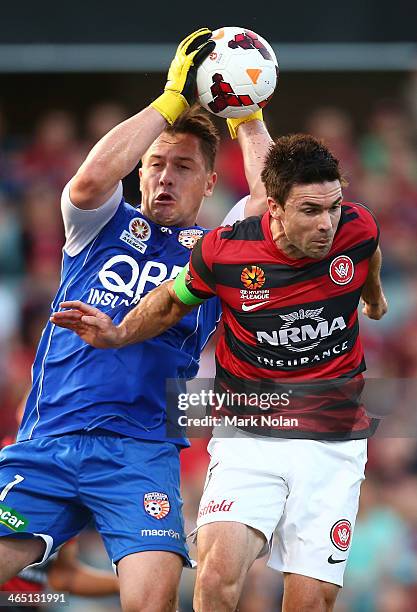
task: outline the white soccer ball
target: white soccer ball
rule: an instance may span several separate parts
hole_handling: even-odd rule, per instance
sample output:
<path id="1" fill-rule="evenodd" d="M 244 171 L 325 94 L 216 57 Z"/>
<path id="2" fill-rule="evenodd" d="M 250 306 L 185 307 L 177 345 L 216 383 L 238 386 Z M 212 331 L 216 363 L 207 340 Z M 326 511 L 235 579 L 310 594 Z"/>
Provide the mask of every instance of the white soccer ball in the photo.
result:
<path id="1" fill-rule="evenodd" d="M 238 27 L 223 27 L 213 32 L 212 37 L 216 44 L 215 48 L 197 70 L 197 87 L 200 104 L 206 109 L 216 115 L 223 118 L 235 118 L 247 116 L 266 106 L 272 95 L 276 86 L 278 74 L 278 63 L 273 50 L 266 40 L 250 30 Z"/>

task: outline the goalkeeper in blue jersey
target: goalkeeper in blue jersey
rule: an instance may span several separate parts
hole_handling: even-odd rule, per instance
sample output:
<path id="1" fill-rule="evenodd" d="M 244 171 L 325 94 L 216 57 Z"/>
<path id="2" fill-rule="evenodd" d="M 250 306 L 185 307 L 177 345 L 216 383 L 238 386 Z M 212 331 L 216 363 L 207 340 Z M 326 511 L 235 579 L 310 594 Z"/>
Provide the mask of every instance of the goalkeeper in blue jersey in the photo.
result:
<path id="1" fill-rule="evenodd" d="M 119 350 L 101 351 L 93 349 L 70 331 L 48 323 L 43 331 L 33 368 L 33 381 L 16 444 L 4 448 L 0 455 L 0 584 L 30 564 L 44 562 L 57 548 L 94 520 L 110 557 L 118 569 L 123 610 L 174 610 L 182 566 L 190 564 L 184 537 L 179 488 L 179 451 L 189 443 L 182 437 L 166 440 L 165 385 L 166 378 L 184 380 L 196 376 L 200 354 L 220 316 L 219 304 L 212 299 L 156 339 Z M 194 108 L 196 68 L 213 48 L 209 30 L 203 28 L 187 37 L 179 46 L 169 72 L 164 92 L 149 106 L 114 128 L 96 144 L 75 176 L 64 189 L 61 204 L 66 233 L 60 286 L 51 307 L 54 312 L 61 301 L 80 299 L 106 312 L 117 324 L 151 288 L 175 276 L 187 262 L 192 247 L 205 231 L 194 224 L 203 199 L 211 195 L 217 179 L 213 166 L 219 137 L 207 116 Z M 261 119 L 257 114 L 242 121 L 228 122 L 242 148 L 251 196 L 235 207 L 235 216 L 253 214 L 264 206 L 264 194 L 259 171 L 271 140 Z M 123 200 L 121 179 L 130 173 L 142 158 L 140 211 Z"/>

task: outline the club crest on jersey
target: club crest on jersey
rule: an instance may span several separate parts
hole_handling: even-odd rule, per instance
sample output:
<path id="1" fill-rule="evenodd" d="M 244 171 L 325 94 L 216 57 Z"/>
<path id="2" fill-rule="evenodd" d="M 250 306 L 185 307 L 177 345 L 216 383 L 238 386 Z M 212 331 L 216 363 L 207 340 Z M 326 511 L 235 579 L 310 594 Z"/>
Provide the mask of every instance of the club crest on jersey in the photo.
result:
<path id="1" fill-rule="evenodd" d="M 181 245 L 191 250 L 197 242 L 203 235 L 204 231 L 200 229 L 187 229 L 180 231 L 178 236 L 178 240 Z"/>
<path id="2" fill-rule="evenodd" d="M 341 255 L 332 260 L 329 269 L 329 273 L 330 277 L 335 284 L 341 285 L 345 285 L 349 283 L 353 279 L 354 273 L 354 266 L 353 262 L 351 258 L 345 255 Z"/>
<path id="3" fill-rule="evenodd" d="M 145 510 L 149 515 L 158 520 L 166 517 L 170 511 L 170 504 L 169 500 L 168 495 L 160 492 L 149 492 L 144 495 L 143 501 Z"/>
<path id="4" fill-rule="evenodd" d="M 260 289 L 264 285 L 265 281 L 265 274 L 263 270 L 257 266 L 253 265 L 245 267 L 242 271 L 240 279 L 246 289 L 255 290 Z"/>
<path id="5" fill-rule="evenodd" d="M 330 533 L 330 537 L 332 542 L 335 547 L 342 551 L 346 551 L 349 547 L 351 538 L 352 530 L 350 521 L 346 519 L 341 519 L 336 522 L 332 527 Z"/>
<path id="6" fill-rule="evenodd" d="M 129 224 L 129 231 L 124 230 L 120 236 L 120 239 L 136 250 L 143 254 L 146 250 L 148 246 L 144 243 L 151 237 L 151 229 L 149 223 L 144 219 L 140 217 L 136 217 L 131 220 Z"/>

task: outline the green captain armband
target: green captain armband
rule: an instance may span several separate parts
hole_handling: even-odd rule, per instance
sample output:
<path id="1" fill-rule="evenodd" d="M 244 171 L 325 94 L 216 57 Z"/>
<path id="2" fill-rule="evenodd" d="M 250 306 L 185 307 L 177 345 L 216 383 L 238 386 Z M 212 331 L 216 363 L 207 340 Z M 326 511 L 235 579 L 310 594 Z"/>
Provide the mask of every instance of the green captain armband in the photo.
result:
<path id="1" fill-rule="evenodd" d="M 191 306 L 202 304 L 205 300 L 198 298 L 190 292 L 186 285 L 186 277 L 188 270 L 188 263 L 176 277 L 173 288 L 176 295 L 180 301 L 186 305 Z"/>

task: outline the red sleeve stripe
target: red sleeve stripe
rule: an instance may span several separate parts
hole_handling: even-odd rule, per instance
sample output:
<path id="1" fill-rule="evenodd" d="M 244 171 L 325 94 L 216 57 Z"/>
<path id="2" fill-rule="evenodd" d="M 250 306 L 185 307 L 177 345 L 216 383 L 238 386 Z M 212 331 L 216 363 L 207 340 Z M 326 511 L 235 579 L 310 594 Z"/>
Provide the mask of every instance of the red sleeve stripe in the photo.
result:
<path id="1" fill-rule="evenodd" d="M 203 254 L 203 244 L 205 240 L 207 235 L 199 240 L 194 247 L 192 252 L 190 261 L 192 266 L 192 269 L 205 284 L 215 293 L 216 287 L 216 282 L 215 277 L 213 273 L 207 265 L 204 259 Z"/>

